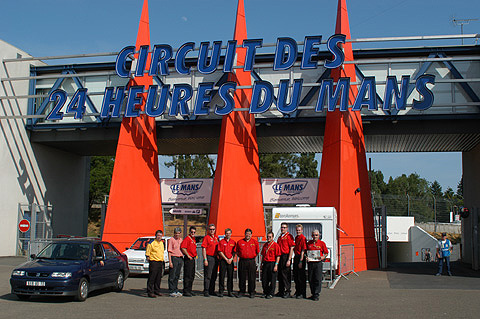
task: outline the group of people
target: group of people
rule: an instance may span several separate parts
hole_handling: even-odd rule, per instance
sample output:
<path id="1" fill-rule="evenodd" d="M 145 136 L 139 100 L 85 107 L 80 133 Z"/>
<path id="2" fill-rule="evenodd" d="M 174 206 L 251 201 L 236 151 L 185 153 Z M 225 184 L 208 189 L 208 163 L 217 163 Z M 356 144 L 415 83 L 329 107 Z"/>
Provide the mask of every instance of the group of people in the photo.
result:
<path id="1" fill-rule="evenodd" d="M 308 278 L 311 294 L 310 299 L 318 301 L 321 289 L 323 262 L 329 253 L 325 243 L 321 240 L 319 230 L 314 230 L 310 242 L 303 234 L 303 228 L 301 224 L 296 225 L 296 235 L 295 239 L 288 231 L 288 224 L 282 222 L 280 235 L 276 243 L 273 232 L 267 232 L 267 240 L 261 250 L 258 241 L 252 237 L 252 230 L 247 228 L 244 233 L 244 237 L 236 242 L 232 238 L 232 230 L 227 228 L 223 239 L 219 240 L 216 234 L 216 228 L 214 224 L 207 225 L 207 234 L 204 238 L 201 246 L 204 268 L 204 286 L 203 295 L 207 297 L 214 296 L 243 297 L 248 295 L 251 299 L 256 297 L 256 258 L 260 252 L 261 258 L 261 272 L 263 295 L 268 300 L 275 296 L 285 298 L 307 298 L 307 274 L 306 267 L 308 263 Z M 175 228 L 173 237 L 168 240 L 169 273 L 168 286 L 170 297 L 190 297 L 195 295 L 192 290 L 193 283 L 195 276 L 195 260 L 197 256 L 197 250 L 195 237 L 196 227 L 190 226 L 188 235 L 182 240 L 180 228 Z M 164 249 L 162 241 L 163 233 L 159 229 L 155 235 L 155 240 L 147 246 L 146 255 L 149 262 L 149 275 L 147 283 L 147 293 L 149 297 L 154 298 L 161 295 L 160 290 L 160 284 L 164 268 Z M 236 255 L 238 259 L 238 279 L 239 293 L 234 295 L 233 286 L 234 260 Z M 179 292 L 178 283 L 182 266 L 184 271 L 183 282 L 183 294 Z M 291 287 L 292 267 L 296 291 L 294 295 L 291 294 Z M 215 283 L 217 279 L 218 274 L 218 294 L 215 293 Z M 275 293 L 277 278 L 279 283 L 277 293 Z"/>

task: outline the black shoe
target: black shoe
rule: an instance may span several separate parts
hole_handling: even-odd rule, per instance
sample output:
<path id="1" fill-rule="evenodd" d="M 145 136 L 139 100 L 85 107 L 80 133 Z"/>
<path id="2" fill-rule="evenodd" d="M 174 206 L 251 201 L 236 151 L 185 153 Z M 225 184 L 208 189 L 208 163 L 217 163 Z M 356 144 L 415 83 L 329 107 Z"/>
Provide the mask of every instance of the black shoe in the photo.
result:
<path id="1" fill-rule="evenodd" d="M 208 292 L 204 292 L 204 297 L 210 297 L 210 294 Z"/>
<path id="2" fill-rule="evenodd" d="M 235 294 L 231 293 L 233 292 L 228 292 L 227 295 L 229 297 L 235 297 Z"/>
<path id="3" fill-rule="evenodd" d="M 190 291 L 191 296 L 196 296 L 197 294 L 192 291 L 191 293 Z"/>
<path id="4" fill-rule="evenodd" d="M 160 293 L 153 293 L 157 296 L 162 296 L 162 294 Z"/>
<path id="5" fill-rule="evenodd" d="M 183 295 L 185 297 L 192 297 L 192 294 L 187 292 L 184 292 Z"/>
<path id="6" fill-rule="evenodd" d="M 236 298 L 240 298 L 245 296 L 245 293 L 240 292 L 236 295 L 235 296 Z"/>
<path id="7" fill-rule="evenodd" d="M 293 297 L 289 294 L 291 293 L 286 293 L 281 297 L 285 299 L 291 298 Z"/>
<path id="8" fill-rule="evenodd" d="M 252 293 L 249 295 L 249 299 L 250 297 L 251 299 L 255 298 L 256 293 Z"/>
<path id="9" fill-rule="evenodd" d="M 223 293 L 218 293 L 217 296 L 221 298 L 224 296 Z"/>
<path id="10" fill-rule="evenodd" d="M 274 297 L 272 295 L 268 295 L 264 298 L 267 299 L 271 299 Z"/>
<path id="11" fill-rule="evenodd" d="M 303 299 L 303 296 L 301 295 L 296 295 L 295 298 L 298 299 Z"/>
<path id="12" fill-rule="evenodd" d="M 318 301 L 319 300 L 319 296 L 317 295 L 312 295 L 309 299 L 313 300 L 314 301 Z"/>
<path id="13" fill-rule="evenodd" d="M 275 297 L 283 297 L 284 294 L 280 292 L 279 292 L 275 294 Z"/>
<path id="14" fill-rule="evenodd" d="M 148 297 L 151 298 L 156 298 L 156 295 L 154 294 L 148 294 Z"/>

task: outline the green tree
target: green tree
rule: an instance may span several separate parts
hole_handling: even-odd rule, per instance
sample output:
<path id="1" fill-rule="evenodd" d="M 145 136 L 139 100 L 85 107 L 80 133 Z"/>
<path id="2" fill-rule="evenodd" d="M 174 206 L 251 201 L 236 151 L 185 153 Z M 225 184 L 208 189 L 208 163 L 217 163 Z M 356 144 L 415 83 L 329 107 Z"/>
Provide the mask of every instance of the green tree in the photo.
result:
<path id="1" fill-rule="evenodd" d="M 177 155 L 172 157 L 172 161 L 168 162 L 164 162 L 166 167 L 173 167 L 176 173 L 176 178 L 210 178 L 214 176 L 215 167 L 214 166 L 215 164 L 214 160 L 207 155 Z"/>
<path id="2" fill-rule="evenodd" d="M 385 182 L 383 173 L 379 170 L 377 171 L 369 171 L 369 177 L 371 188 L 372 193 L 377 194 L 384 194 L 386 189 L 387 184 Z"/>
<path id="3" fill-rule="evenodd" d="M 430 186 L 430 190 L 431 194 L 437 198 L 442 198 L 443 196 L 442 188 L 439 182 L 435 180 Z"/>
<path id="4" fill-rule="evenodd" d="M 262 178 L 291 178 L 295 176 L 296 172 L 296 158 L 294 154 L 260 154 L 259 158 L 260 164 L 260 174 Z"/>
<path id="5" fill-rule="evenodd" d="M 463 198 L 463 175 L 457 186 L 457 196 Z"/>
<path id="6" fill-rule="evenodd" d="M 297 166 L 297 170 L 296 175 L 297 178 L 317 178 L 318 176 L 317 165 L 318 167 L 318 162 L 315 158 L 315 153 L 301 153 L 297 158 L 296 162 Z"/>
<path id="7" fill-rule="evenodd" d="M 260 154 L 259 158 L 260 162 L 260 174 L 262 178 L 291 178 L 295 177 L 300 178 L 314 178 L 318 177 L 318 173 L 317 169 L 318 163 L 315 159 L 315 153 L 295 154 L 297 153 L 277 153 L 273 154 Z"/>
<path id="8" fill-rule="evenodd" d="M 94 209 L 92 205 L 102 203 L 105 197 L 105 195 L 109 194 L 114 164 L 114 157 L 110 156 L 92 156 L 90 163 L 90 174 L 89 197 L 89 220 L 94 222 L 98 222 L 100 218 L 100 209 Z"/>

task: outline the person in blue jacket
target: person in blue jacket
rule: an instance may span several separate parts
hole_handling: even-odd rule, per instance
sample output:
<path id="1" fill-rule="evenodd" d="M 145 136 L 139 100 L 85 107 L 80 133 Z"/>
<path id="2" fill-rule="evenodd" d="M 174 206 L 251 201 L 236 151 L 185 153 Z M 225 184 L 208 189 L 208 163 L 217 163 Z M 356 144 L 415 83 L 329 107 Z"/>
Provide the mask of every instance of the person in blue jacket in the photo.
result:
<path id="1" fill-rule="evenodd" d="M 452 275 L 450 268 L 450 258 L 451 252 L 453 249 L 453 247 L 449 239 L 446 238 L 446 232 L 442 233 L 442 239 L 438 241 L 437 246 L 437 257 L 439 261 L 438 266 L 438 272 L 435 276 L 441 276 L 443 271 L 443 263 L 445 263 L 447 267 L 446 266 L 447 270 L 449 276 L 453 276 Z"/>

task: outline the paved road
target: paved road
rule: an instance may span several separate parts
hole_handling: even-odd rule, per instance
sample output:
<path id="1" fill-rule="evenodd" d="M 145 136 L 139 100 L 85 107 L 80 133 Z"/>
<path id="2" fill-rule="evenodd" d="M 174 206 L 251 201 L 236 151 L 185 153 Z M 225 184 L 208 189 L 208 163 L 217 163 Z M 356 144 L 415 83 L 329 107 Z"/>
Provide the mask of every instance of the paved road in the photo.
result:
<path id="1" fill-rule="evenodd" d="M 14 266 L 22 262 L 23 258 L 0 258 L 0 318 L 52 318 L 159 318 L 165 316 L 169 318 L 260 318 L 286 317 L 293 318 L 412 318 L 478 318 L 480 311 L 480 273 L 469 271 L 457 265 L 456 277 L 434 277 L 434 265 L 424 264 L 417 266 L 406 264 L 395 265 L 387 271 L 376 270 L 361 272 L 358 277 L 350 275 L 349 280 L 341 279 L 334 289 L 323 289 L 319 301 L 274 298 L 270 300 L 261 299 L 204 297 L 182 298 L 161 297 L 154 299 L 146 298 L 145 289 L 146 277 L 132 277 L 127 280 L 124 291 L 120 293 L 105 291 L 94 293 L 84 302 L 76 302 L 63 298 L 34 298 L 26 302 L 19 301 L 14 295 L 10 294 L 9 277 Z M 200 281 L 196 280 L 194 290 L 200 291 L 202 286 Z M 166 288 L 166 277 L 161 285 Z M 261 291 L 259 284 L 256 292 Z"/>

